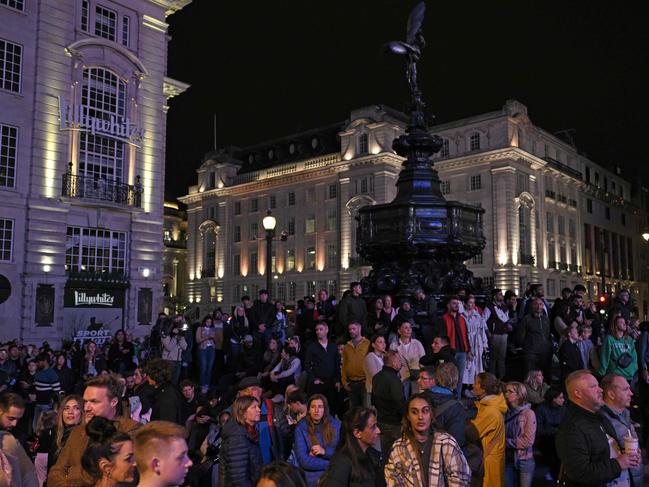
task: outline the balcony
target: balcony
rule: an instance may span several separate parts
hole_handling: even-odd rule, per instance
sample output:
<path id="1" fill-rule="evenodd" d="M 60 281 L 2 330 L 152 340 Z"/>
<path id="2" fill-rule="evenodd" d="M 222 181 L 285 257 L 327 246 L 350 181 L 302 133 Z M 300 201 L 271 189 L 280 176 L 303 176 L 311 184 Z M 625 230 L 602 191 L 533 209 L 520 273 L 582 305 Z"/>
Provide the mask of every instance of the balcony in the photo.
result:
<path id="1" fill-rule="evenodd" d="M 76 175 L 69 171 L 62 176 L 62 196 L 72 198 L 77 198 L 104 202 L 130 206 L 138 208 L 142 208 L 142 188 L 139 176 L 136 176 L 136 185 L 129 185 L 115 180 L 88 176 Z"/>
<path id="2" fill-rule="evenodd" d="M 569 270 L 572 272 L 581 272 L 581 267 L 576 264 L 569 264 Z"/>
<path id="3" fill-rule="evenodd" d="M 550 157 L 543 157 L 547 164 L 547 166 L 551 167 L 561 172 L 566 175 L 578 180 L 582 180 L 582 173 Z"/>

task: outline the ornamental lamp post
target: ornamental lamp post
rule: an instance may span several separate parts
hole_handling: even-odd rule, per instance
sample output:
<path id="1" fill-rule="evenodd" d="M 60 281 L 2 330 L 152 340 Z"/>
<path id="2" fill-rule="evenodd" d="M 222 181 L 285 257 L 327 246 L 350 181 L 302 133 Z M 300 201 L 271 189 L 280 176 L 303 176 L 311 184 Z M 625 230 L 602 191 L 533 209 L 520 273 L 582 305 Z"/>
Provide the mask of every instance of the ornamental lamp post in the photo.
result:
<path id="1" fill-rule="evenodd" d="M 261 222 L 266 233 L 266 288 L 270 296 L 271 295 L 272 279 L 271 273 L 272 263 L 272 242 L 274 237 L 276 224 L 276 218 L 272 216 L 272 212 L 268 210 L 266 215 Z"/>

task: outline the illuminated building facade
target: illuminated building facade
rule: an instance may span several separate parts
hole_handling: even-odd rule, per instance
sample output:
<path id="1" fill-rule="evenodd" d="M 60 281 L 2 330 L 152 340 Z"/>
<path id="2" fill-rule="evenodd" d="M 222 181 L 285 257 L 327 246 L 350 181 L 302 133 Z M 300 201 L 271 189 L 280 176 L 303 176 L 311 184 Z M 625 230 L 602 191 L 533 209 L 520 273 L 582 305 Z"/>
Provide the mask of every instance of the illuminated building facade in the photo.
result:
<path id="1" fill-rule="evenodd" d="M 178 203 L 165 201 L 164 206 L 164 215 L 163 238 L 164 247 L 163 254 L 163 269 L 162 280 L 164 301 L 162 310 L 167 314 L 171 314 L 184 311 L 187 303 L 186 297 L 183 292 L 187 275 L 186 266 L 187 242 L 187 213 L 179 207 Z"/>
<path id="2" fill-rule="evenodd" d="M 0 8 L 0 152 L 0 233 L 2 241 L 0 269 L 2 291 L 0 341 L 17 338 L 36 342 L 69 340 L 92 321 L 113 332 L 122 327 L 144 335 L 154 315 L 162 306 L 161 268 L 163 213 L 164 162 L 167 98 L 183 92 L 187 85 L 165 77 L 168 39 L 166 17 L 188 4 L 191 0 L 0 0 Z"/>
<path id="3" fill-rule="evenodd" d="M 286 231 L 285 242 L 278 237 L 273 241 L 273 296 L 291 303 L 324 287 L 339 297 L 351 280 L 357 280 L 369 271 L 356 253 L 356 212 L 362 206 L 392 201 L 401 160 L 391 149 L 392 140 L 404 132 L 404 116 L 380 105 L 353 111 L 349 121 L 323 129 L 295 135 L 251 147 L 208 153 L 198 171 L 198 181 L 181 200 L 188 205 L 188 301 L 203 312 L 218 305 L 228 309 L 244 294 L 253 295 L 264 286 L 266 267 L 264 232 L 261 221 L 269 208 L 277 219 L 277 233 Z M 527 107 L 516 101 L 508 101 L 500 110 L 432 127 L 431 131 L 444 139 L 443 149 L 434 159 L 446 198 L 484 207 L 484 233 L 488 243 L 483 252 L 466 265 L 489 285 L 523 292 L 528 283 L 544 283 L 547 297 L 556 298 L 562 288 L 584 282 L 592 293 L 599 293 L 600 273 L 593 246 L 594 232 L 602 229 L 607 239 L 605 271 L 609 291 L 623 286 L 631 288 L 641 310 L 647 300 L 646 284 L 638 281 L 638 253 L 640 249 L 639 210 L 632 200 L 631 183 L 580 155 L 574 146 L 534 125 L 527 115 Z"/>

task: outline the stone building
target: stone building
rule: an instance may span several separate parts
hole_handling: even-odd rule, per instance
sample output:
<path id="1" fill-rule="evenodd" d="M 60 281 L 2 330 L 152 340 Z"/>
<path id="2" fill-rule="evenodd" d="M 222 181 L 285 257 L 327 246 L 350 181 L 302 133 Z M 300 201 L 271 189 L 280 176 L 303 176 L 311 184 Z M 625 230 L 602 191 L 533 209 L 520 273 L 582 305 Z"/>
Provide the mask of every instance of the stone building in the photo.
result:
<path id="1" fill-rule="evenodd" d="M 202 311 L 219 304 L 229 309 L 244 294 L 253 295 L 264 286 L 266 269 L 264 232 L 260 222 L 269 208 L 277 219 L 277 230 L 286 232 L 286 240 L 276 239 L 272 249 L 273 296 L 291 303 L 324 287 L 338 297 L 350 282 L 366 274 L 369 270 L 355 252 L 356 212 L 362 206 L 392 201 L 402 159 L 392 151 L 391 142 L 405 130 L 405 116 L 386 107 L 375 106 L 353 111 L 349 120 L 339 124 L 242 149 L 233 148 L 207 154 L 198 171 L 198 181 L 181 200 L 188 205 L 188 272 L 187 299 Z M 432 127 L 430 131 L 443 137 L 444 146 L 434 159 L 446 198 L 484 207 L 484 231 L 487 243 L 483 252 L 466 265 L 488 285 L 523 292 L 529 283 L 543 283 L 550 299 L 559 295 L 561 288 L 584 283 L 594 295 L 601 291 L 600 249 L 605 249 L 604 271 L 608 292 L 627 286 L 642 309 L 646 309 L 647 295 L 646 282 L 639 282 L 640 208 L 632 198 L 630 181 L 582 156 L 566 137 L 554 135 L 533 124 L 523 103 L 510 100 L 499 110 Z M 601 248 L 596 240 L 600 234 L 607 242 Z"/>
<path id="2" fill-rule="evenodd" d="M 163 268 L 162 281 L 164 301 L 163 310 L 167 315 L 178 312 L 183 312 L 187 304 L 186 297 L 183 292 L 187 276 L 186 266 L 187 244 L 187 215 L 185 210 L 179 208 L 178 204 L 174 202 L 165 202 L 164 207 L 163 248 Z"/>
<path id="3" fill-rule="evenodd" d="M 161 271 L 164 169 L 167 98 L 184 90 L 188 86 L 166 77 L 168 35 L 165 18 L 188 4 L 191 0 L 0 0 L 0 199 L 0 279 L 2 286 L 0 340 L 17 339 L 55 343 L 72 338 L 91 324 L 109 334 L 122 327 L 144 334 L 155 310 L 162 308 Z"/>

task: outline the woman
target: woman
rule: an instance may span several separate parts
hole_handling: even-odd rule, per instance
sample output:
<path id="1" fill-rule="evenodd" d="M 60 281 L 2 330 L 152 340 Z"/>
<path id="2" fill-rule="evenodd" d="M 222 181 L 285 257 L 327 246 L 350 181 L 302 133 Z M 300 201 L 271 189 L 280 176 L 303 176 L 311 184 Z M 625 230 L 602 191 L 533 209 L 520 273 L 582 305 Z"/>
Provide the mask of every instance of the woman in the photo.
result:
<path id="1" fill-rule="evenodd" d="M 533 447 L 536 435 L 536 417 L 527 399 L 525 386 L 519 382 L 509 382 L 504 386 L 505 398 L 509 407 L 505 417 L 506 446 L 505 471 L 505 486 L 510 487 L 531 487 L 535 468 L 535 462 L 533 454 Z"/>
<path id="2" fill-rule="evenodd" d="M 241 396 L 234 401 L 232 408 L 232 416 L 223 427 L 222 440 L 220 451 L 221 457 L 220 465 L 221 485 L 226 486 L 249 487 L 254 486 L 262 464 L 262 460 L 259 442 L 259 436 L 256 427 L 259 422 L 261 412 L 259 402 L 253 396 Z"/>
<path id="3" fill-rule="evenodd" d="M 59 378 L 62 393 L 67 394 L 71 394 L 74 390 L 77 378 L 75 372 L 67 366 L 67 358 L 65 352 L 60 352 L 56 354 L 54 370 L 57 374 Z"/>
<path id="4" fill-rule="evenodd" d="M 90 340 L 85 343 L 85 353 L 83 357 L 80 372 L 84 380 L 100 375 L 105 370 L 107 370 L 107 364 L 105 360 L 97 350 L 97 346 L 94 341 Z"/>
<path id="5" fill-rule="evenodd" d="M 483 361 L 483 353 L 488 349 L 487 328 L 486 322 L 476 307 L 474 295 L 469 295 L 465 304 L 465 310 L 463 314 L 465 319 L 470 350 L 467 357 L 463 375 L 463 384 L 473 384 L 477 375 L 485 371 Z"/>
<path id="6" fill-rule="evenodd" d="M 274 396 L 275 395 L 283 393 L 289 385 L 296 384 L 302 371 L 300 359 L 296 355 L 296 350 L 286 343 L 282 349 L 280 362 L 276 365 L 270 373 L 270 379 L 271 383 L 270 388 Z"/>
<path id="7" fill-rule="evenodd" d="M 390 455 L 385 467 L 384 472 L 388 487 L 425 486 L 435 487 L 441 485 L 468 486 L 471 479 L 471 471 L 462 451 L 454 438 L 447 433 L 435 431 L 433 427 L 434 420 L 433 413 L 433 408 L 426 393 L 418 393 L 409 398 L 405 415 L 402 424 L 402 436 L 394 442 Z"/>
<path id="8" fill-rule="evenodd" d="M 609 328 L 609 332 L 603 339 L 599 354 L 600 362 L 600 366 L 597 372 L 598 375 L 604 376 L 610 373 L 621 375 L 631 384 L 637 379 L 636 374 L 638 370 L 638 362 L 635 344 L 633 339 L 628 334 L 628 327 L 625 318 L 619 315 L 613 317 Z"/>
<path id="9" fill-rule="evenodd" d="M 246 315 L 245 310 L 242 306 L 237 306 L 234 311 L 229 323 L 229 332 L 230 358 L 229 362 L 233 364 L 237 363 L 238 356 L 241 354 L 243 339 L 250 331 L 249 321 Z M 232 369 L 231 372 L 235 372 Z"/>
<path id="10" fill-rule="evenodd" d="M 44 485 L 47 475 L 48 457 L 48 453 L 53 443 L 58 413 L 55 409 L 42 412 L 37 421 L 34 431 L 34 441 L 32 444 L 28 439 L 27 444 L 31 444 L 31 451 L 34 455 L 34 465 L 40 486 Z"/>
<path id="11" fill-rule="evenodd" d="M 364 357 L 363 369 L 365 374 L 366 382 L 365 386 L 366 390 L 366 406 L 371 406 L 372 383 L 373 377 L 384 367 L 383 358 L 386 348 L 386 339 L 384 336 L 374 334 L 371 339 L 371 344 L 372 350 Z"/>
<path id="12" fill-rule="evenodd" d="M 215 358 L 215 337 L 216 333 L 211 316 L 207 315 L 203 320 L 201 325 L 197 328 L 196 335 L 196 343 L 199 349 L 199 381 L 202 393 L 206 393 L 211 383 L 213 369 Z"/>
<path id="13" fill-rule="evenodd" d="M 393 302 L 393 301 L 391 296 L 386 294 L 383 298 L 383 309 L 385 313 L 389 316 L 390 320 L 390 322 L 392 322 L 396 316 L 398 312 L 398 310 L 392 306 Z"/>
<path id="14" fill-rule="evenodd" d="M 111 370 L 116 373 L 123 375 L 125 371 L 134 369 L 133 356 L 134 358 L 134 349 L 133 344 L 127 341 L 125 332 L 122 330 L 118 330 L 115 334 L 114 339 L 109 348 L 108 353 L 108 362 Z"/>
<path id="15" fill-rule="evenodd" d="M 307 415 L 296 426 L 294 437 L 294 457 L 298 467 L 305 471 L 307 483 L 310 487 L 315 487 L 319 479 L 326 470 L 333 455 L 339 438 L 340 422 L 330 415 L 328 403 L 324 395 L 314 394 L 309 399 L 307 406 Z"/>
<path id="16" fill-rule="evenodd" d="M 498 379 L 492 374 L 483 372 L 477 375 L 473 387 L 473 391 L 476 398 L 477 414 L 475 418 L 471 420 L 467 429 L 467 440 L 474 443 L 478 440 L 481 446 L 484 472 L 482 486 L 503 486 L 504 476 L 505 438 L 504 415 L 507 411 L 507 405 L 501 390 L 501 385 Z"/>
<path id="17" fill-rule="evenodd" d="M 380 487 L 385 486 L 381 454 L 373 448 L 379 437 L 380 430 L 377 424 L 376 410 L 364 407 L 356 407 L 345 415 L 341 432 L 341 438 L 335 453 L 325 474 L 320 481 L 322 487 Z"/>
<path id="18" fill-rule="evenodd" d="M 544 462 L 548 465 L 550 478 L 546 480 L 557 479 L 560 467 L 560 461 L 557 455 L 555 445 L 555 437 L 560 423 L 565 413 L 565 399 L 562 391 L 558 389 L 552 388 L 547 391 L 545 395 L 545 401 L 537 407 L 536 411 L 537 431 L 536 439 L 537 445 L 543 456 Z"/>
<path id="19" fill-rule="evenodd" d="M 377 298 L 374 303 L 373 310 L 368 316 L 368 322 L 371 334 L 375 334 L 383 336 L 387 341 L 391 327 L 391 320 L 389 315 L 383 310 L 383 302 L 381 298 Z"/>
<path id="20" fill-rule="evenodd" d="M 91 480 L 94 487 L 111 487 L 134 482 L 136 470 L 135 460 L 133 450 L 133 442 L 128 434 L 118 432 L 113 422 L 105 418 L 96 416 L 85 427 L 89 442 L 81 459 L 81 465 L 84 472 Z"/>
<path id="21" fill-rule="evenodd" d="M 82 397 L 78 395 L 68 395 L 61 401 L 57 416 L 55 428 L 53 432 L 53 440 L 48 453 L 47 464 L 48 472 L 56 462 L 59 454 L 65 445 L 72 429 L 76 426 L 83 423 L 84 418 L 83 413 L 84 406 Z"/>
<path id="22" fill-rule="evenodd" d="M 280 361 L 281 359 L 281 350 L 279 345 L 279 341 L 275 338 L 271 338 L 268 344 L 268 348 L 264 352 L 262 357 L 261 370 L 259 377 L 260 380 L 265 380 L 266 384 L 271 372 Z"/>
<path id="23" fill-rule="evenodd" d="M 524 382 L 526 387 L 527 399 L 533 408 L 542 403 L 546 393 L 551 388 L 548 384 L 544 382 L 544 377 L 542 371 L 538 370 L 530 370 Z"/>
<path id="24" fill-rule="evenodd" d="M 261 471 L 259 480 L 256 487 L 307 487 L 303 472 L 286 462 L 282 461 L 277 461 L 266 465 Z"/>
<path id="25" fill-rule="evenodd" d="M 275 303 L 275 318 L 272 324 L 271 329 L 272 335 L 278 339 L 279 339 L 280 343 L 284 343 L 286 336 L 286 330 L 288 326 L 288 320 L 286 312 L 283 304 L 279 299 Z"/>

